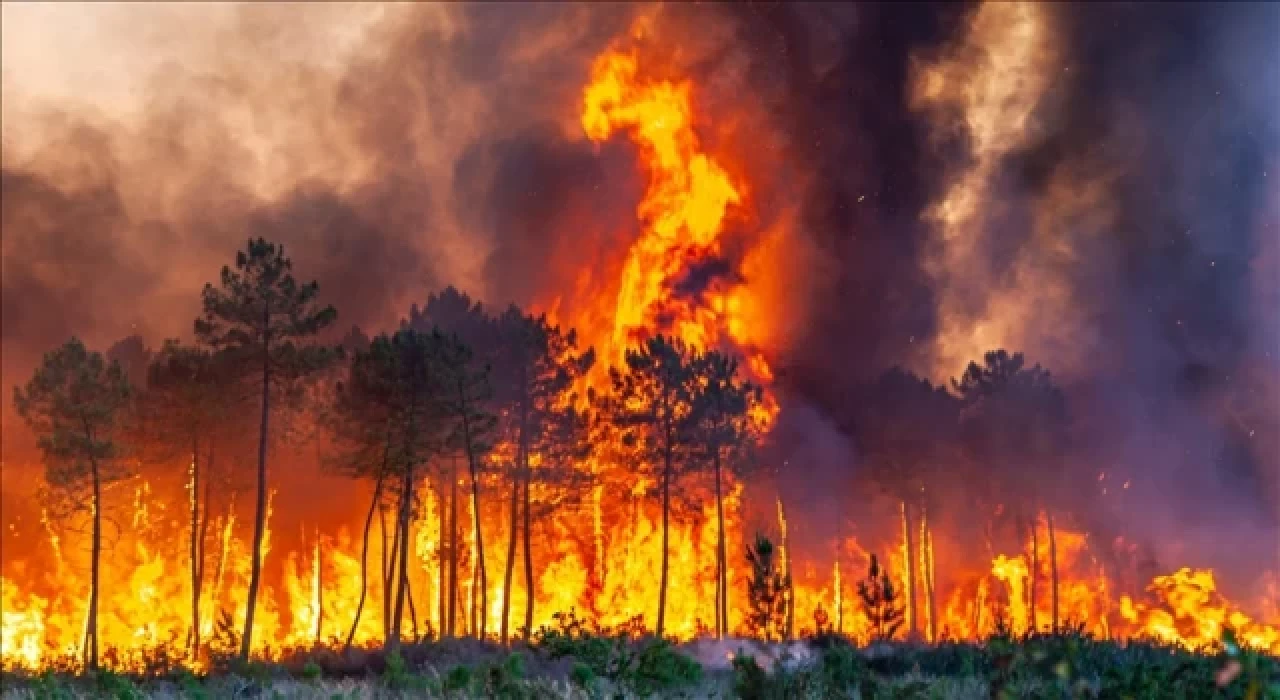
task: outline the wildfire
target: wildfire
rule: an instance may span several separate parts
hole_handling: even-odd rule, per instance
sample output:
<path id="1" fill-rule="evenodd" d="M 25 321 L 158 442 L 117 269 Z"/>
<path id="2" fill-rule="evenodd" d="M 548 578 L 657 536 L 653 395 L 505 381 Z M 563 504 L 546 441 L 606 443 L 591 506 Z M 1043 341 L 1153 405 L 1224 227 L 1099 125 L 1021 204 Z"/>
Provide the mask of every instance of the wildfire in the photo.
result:
<path id="1" fill-rule="evenodd" d="M 655 333 L 669 333 L 698 348 L 727 348 L 744 357 L 744 373 L 769 390 L 775 373 L 751 334 L 756 312 L 746 275 L 720 276 L 690 293 L 687 282 L 701 267 L 725 257 L 734 219 L 750 207 L 749 183 L 734 176 L 698 136 L 693 82 L 651 78 L 637 49 L 613 48 L 598 58 L 582 97 L 581 126 L 595 143 L 623 134 L 634 143 L 648 182 L 637 208 L 638 230 L 628 250 L 611 305 L 612 326 L 603 336 L 585 339 L 616 366 L 636 340 Z M 1150 637 L 1192 646 L 1214 644 L 1230 626 L 1245 643 L 1280 654 L 1280 626 L 1254 618 L 1218 592 L 1213 572 L 1184 569 L 1155 579 L 1141 596 L 1112 598 L 1118 587 L 1098 563 L 1086 534 L 1058 526 L 1052 546 L 1046 538 L 957 567 L 946 539 L 936 540 L 934 515 L 911 528 L 904 504 L 898 535 L 882 545 L 899 591 L 915 600 L 908 619 L 933 638 L 978 639 L 1006 624 L 1016 633 L 1043 629 L 1053 618 L 1105 637 Z M 140 481 L 121 533 L 104 562 L 101 630 L 103 646 L 139 652 L 159 646 L 183 648 L 188 644 L 193 590 L 185 541 L 172 535 L 187 530 L 186 513 L 203 508 L 209 523 L 208 573 L 199 592 L 201 643 L 208 649 L 233 649 L 250 574 L 249 533 L 233 501 L 212 513 L 187 473 L 175 489 Z M 660 519 L 638 479 L 633 489 L 611 491 L 595 485 L 581 510 L 540 519 L 533 555 L 536 585 L 534 626 L 549 623 L 555 613 L 576 610 L 605 625 L 617 625 L 641 615 L 651 624 L 661 557 Z M 267 575 L 257 616 L 253 650 L 267 657 L 294 646 L 382 641 L 390 606 L 382 584 L 391 574 L 381 535 L 393 526 L 379 512 L 367 558 L 371 582 L 362 592 L 360 522 L 300 523 L 302 536 L 291 541 L 269 527 L 262 547 Z M 0 662 L 32 669 L 76 650 L 83 641 L 87 567 L 72 540 L 42 517 L 42 533 L 55 565 L 44 570 L 7 559 L 2 589 Z M 975 223 L 1006 129 L 1021 129 L 1042 86 L 992 82 L 953 96 L 944 72 L 926 72 L 917 98 L 924 102 L 964 101 L 975 130 L 979 159 L 932 213 L 945 230 L 945 265 L 962 269 L 967 258 L 959 241 Z M 870 629 L 856 597 L 846 597 L 864 570 L 870 550 L 851 538 L 820 568 L 799 560 L 781 500 L 777 500 L 781 568 L 794 582 L 788 628 L 811 629 L 820 610 L 833 612 L 835 628 L 864 640 Z M 707 501 L 672 525 L 667 634 L 688 639 L 709 629 L 717 587 L 714 562 L 717 540 L 714 504 Z M 458 498 L 458 634 L 500 629 L 505 547 L 486 547 L 487 590 L 481 590 L 473 516 L 479 508 L 485 542 L 506 542 L 511 528 L 487 490 L 486 501 Z M 417 638 L 446 629 L 447 591 L 442 551 L 449 546 L 447 489 L 465 485 L 445 481 L 425 490 L 411 527 L 407 629 Z M 1040 27 L 1034 7 L 988 4 L 974 31 L 1009 32 L 993 60 L 1015 66 L 1039 60 Z M 743 484 L 730 478 L 724 501 L 729 557 L 729 630 L 742 632 L 746 570 L 743 552 Z M 946 328 L 945 361 L 992 329 Z M 765 429 L 775 421 L 780 405 L 769 391 L 753 419 Z M 518 574 L 512 582 L 511 610 L 521 610 L 531 594 Z M 535 483 L 529 497 L 536 505 L 547 497 Z M 611 466 L 593 463 L 579 467 L 596 473 Z M 905 575 L 913 560 L 920 576 Z M 363 612 L 352 634 L 357 607 Z"/>

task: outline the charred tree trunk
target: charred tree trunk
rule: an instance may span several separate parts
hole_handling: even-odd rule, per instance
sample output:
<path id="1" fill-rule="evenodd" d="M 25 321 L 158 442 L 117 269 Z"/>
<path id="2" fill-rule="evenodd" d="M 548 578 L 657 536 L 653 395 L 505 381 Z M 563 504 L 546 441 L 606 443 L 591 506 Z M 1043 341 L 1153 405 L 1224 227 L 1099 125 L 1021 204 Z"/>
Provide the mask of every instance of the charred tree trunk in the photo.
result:
<path id="1" fill-rule="evenodd" d="M 191 592 L 191 625 L 188 641 L 188 653 L 193 660 L 196 656 L 199 645 L 199 629 L 200 575 L 201 557 L 199 540 L 200 530 L 200 498 L 199 441 L 197 437 L 192 443 L 192 458 L 190 492 L 190 540 L 189 544 Z"/>
<path id="2" fill-rule="evenodd" d="M 98 609 L 100 578 L 102 503 L 101 475 L 97 459 L 93 453 L 96 449 L 91 431 L 86 428 L 86 433 L 89 438 L 90 461 L 93 495 L 93 514 L 91 552 L 91 577 L 85 639 L 85 660 L 88 670 L 93 671 L 98 668 L 99 637 L 98 632 Z"/>
<path id="3" fill-rule="evenodd" d="M 1059 630 L 1059 578 L 1056 545 L 1056 535 L 1053 517 L 1051 512 L 1046 512 L 1050 563 L 1051 585 L 1052 633 L 1057 634 Z"/>
<path id="4" fill-rule="evenodd" d="M 391 579 L 393 562 L 389 557 L 389 552 L 393 552 L 393 545 L 389 545 L 386 527 L 386 506 L 380 502 L 374 502 L 377 504 L 380 532 L 381 581 L 382 585 L 382 616 L 383 636 L 384 640 L 390 636 L 390 617 L 392 596 L 391 585 Z"/>
<path id="5" fill-rule="evenodd" d="M 509 537 L 504 574 L 500 634 L 502 644 L 506 646 L 509 642 L 509 621 L 512 583 L 519 531 L 519 502 L 520 478 L 518 474 L 512 474 L 511 485 L 509 531 Z"/>
<path id="6" fill-rule="evenodd" d="M 201 625 L 199 604 L 203 591 L 203 583 L 206 564 L 206 551 L 212 501 L 211 477 L 214 461 L 214 447 L 211 443 L 205 465 L 204 493 L 199 528 L 196 539 L 198 565 L 195 570 L 194 580 L 196 593 L 193 598 L 193 630 L 192 659 L 199 658 L 200 648 L 199 630 Z"/>
<path id="7" fill-rule="evenodd" d="M 1030 628 L 1032 632 L 1038 631 L 1037 596 L 1038 570 L 1039 566 L 1038 539 L 1038 513 L 1033 516 L 1031 523 L 1031 543 L 1030 562 L 1028 578 L 1028 598 Z"/>
<path id="8" fill-rule="evenodd" d="M 447 576 L 449 555 L 446 531 L 447 514 L 443 513 L 444 501 L 444 491 L 437 482 L 437 495 L 442 512 L 438 520 L 438 585 L 437 590 L 438 606 L 439 634 L 442 639 L 448 633 L 447 614 L 447 602 L 449 590 Z"/>
<path id="9" fill-rule="evenodd" d="M 669 523 L 670 501 L 670 486 L 673 456 L 672 451 L 672 430 L 669 405 L 665 410 L 666 416 L 664 430 L 665 435 L 664 446 L 662 480 L 662 549 L 659 600 L 655 634 L 661 639 L 664 633 L 665 613 L 665 608 L 669 576 Z"/>
<path id="10" fill-rule="evenodd" d="M 727 565 L 726 538 L 723 509 L 721 461 L 719 450 L 715 449 L 714 454 L 715 496 L 716 500 L 717 532 L 717 570 L 716 607 L 716 634 L 718 639 L 722 639 L 728 634 L 727 599 Z"/>
<path id="11" fill-rule="evenodd" d="M 262 362 L 262 388 L 260 430 L 258 453 L 256 505 L 251 567 L 245 622 L 241 644 L 240 657 L 242 661 L 247 661 L 250 654 L 257 596 L 261 581 L 262 567 L 262 544 L 264 539 L 267 501 L 266 472 L 269 418 L 270 374 L 270 352 L 269 339 L 264 336 Z M 264 304 L 263 329 L 264 335 L 270 327 L 270 308 Z"/>
<path id="12" fill-rule="evenodd" d="M 519 531 L 519 522 L 520 488 L 523 475 L 527 468 L 527 459 L 526 410 L 524 401 L 522 401 L 519 431 L 517 438 L 517 454 L 511 481 L 510 515 L 509 526 L 509 539 L 503 586 L 504 591 L 501 618 L 501 640 L 503 645 L 509 644 L 509 621 L 512 583 Z"/>
<path id="13" fill-rule="evenodd" d="M 384 446 L 384 457 L 375 482 L 375 486 L 364 526 L 361 553 L 361 591 L 353 621 L 348 635 L 344 645 L 344 653 L 350 650 L 362 615 L 363 608 L 367 598 L 368 582 L 368 554 L 370 537 L 374 515 L 378 511 L 384 482 L 387 463 L 389 455 L 389 444 Z M 384 542 L 384 563 L 385 561 L 385 540 Z"/>
<path id="14" fill-rule="evenodd" d="M 783 575 L 788 583 L 785 594 L 784 639 L 791 640 L 794 636 L 794 590 L 791 575 L 789 537 L 785 510 L 780 494 L 777 500 L 782 565 Z"/>
<path id="15" fill-rule="evenodd" d="M 404 581 L 406 592 L 406 596 L 412 631 L 412 639 L 415 644 L 420 640 L 418 618 L 416 613 L 416 609 L 412 587 L 410 578 L 406 575 Z"/>
<path id="16" fill-rule="evenodd" d="M 412 496 L 412 467 L 406 467 L 402 481 L 396 537 L 398 551 L 393 559 L 393 566 L 398 569 L 394 609 L 391 616 L 390 634 L 386 643 L 387 647 L 392 650 L 397 649 L 401 642 L 401 627 L 407 586 L 408 530 L 410 517 Z"/>
<path id="17" fill-rule="evenodd" d="M 384 645 L 392 636 L 393 632 L 394 608 L 396 593 L 399 586 L 398 572 L 401 535 L 400 501 L 397 499 L 395 507 L 395 516 L 390 544 L 390 554 L 386 576 L 386 602 L 387 614 L 384 625 L 385 631 Z"/>
<path id="18" fill-rule="evenodd" d="M 531 509 L 530 488 L 532 476 L 527 467 L 523 476 L 522 503 L 523 533 L 522 542 L 526 591 L 526 601 L 524 625 L 524 633 L 526 640 L 532 635 L 535 600 L 535 585 L 531 546 Z"/>
<path id="19" fill-rule="evenodd" d="M 450 554 L 449 571 L 449 595 L 448 628 L 450 638 L 456 635 L 456 616 L 458 604 L 458 558 L 457 503 L 457 469 L 456 458 L 452 458 L 451 462 L 450 477 L 449 536 L 450 542 L 449 550 Z"/>
<path id="20" fill-rule="evenodd" d="M 480 640 L 486 636 L 487 608 L 487 577 L 481 516 L 481 509 L 477 457 L 471 434 L 471 427 L 469 418 L 470 406 L 460 382 L 458 388 L 460 405 L 462 409 L 462 427 L 471 485 L 474 535 L 475 541 L 475 576 L 478 577 L 480 614 L 478 620 L 473 619 L 472 629 Z M 476 588 L 473 584 L 473 610 L 476 606 Z"/>

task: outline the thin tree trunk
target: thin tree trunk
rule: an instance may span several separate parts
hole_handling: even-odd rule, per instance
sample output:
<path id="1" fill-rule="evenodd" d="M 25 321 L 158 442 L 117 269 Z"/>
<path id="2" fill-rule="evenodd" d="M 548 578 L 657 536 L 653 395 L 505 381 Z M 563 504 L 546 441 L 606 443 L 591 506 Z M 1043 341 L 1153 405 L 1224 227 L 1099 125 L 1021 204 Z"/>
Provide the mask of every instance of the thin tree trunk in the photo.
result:
<path id="1" fill-rule="evenodd" d="M 401 623 L 404 610 L 407 576 L 408 538 L 408 530 L 412 496 L 412 467 L 406 467 L 401 489 L 399 520 L 396 536 L 398 542 L 396 599 L 392 615 L 391 634 L 387 642 L 388 648 L 393 650 L 399 648 L 401 641 Z"/>
<path id="2" fill-rule="evenodd" d="M 383 636 L 384 640 L 389 637 L 390 629 L 390 617 L 392 596 L 391 587 L 392 564 L 388 556 L 390 548 L 388 544 L 386 525 L 386 508 L 382 503 L 375 501 L 377 505 L 380 530 L 380 539 L 381 543 L 380 550 L 381 566 L 380 570 L 382 587 L 382 616 Z"/>
<path id="3" fill-rule="evenodd" d="M 438 605 L 439 635 L 442 639 L 448 633 L 447 620 L 447 608 L 446 604 L 449 591 L 447 575 L 448 567 L 448 542 L 445 531 L 447 519 L 447 515 L 444 511 L 444 492 L 437 485 L 437 493 L 441 506 L 441 514 L 437 520 L 438 540 L 438 585 L 437 589 Z"/>
<path id="4" fill-rule="evenodd" d="M 791 576 L 789 536 L 784 506 L 780 494 L 777 498 L 778 517 L 780 532 L 780 541 L 783 575 L 787 583 L 787 589 L 785 594 L 784 637 L 787 641 L 794 637 L 794 591 Z"/>
<path id="5" fill-rule="evenodd" d="M 905 558 L 908 612 L 908 624 L 909 638 L 916 639 L 919 635 L 919 619 L 916 586 L 915 546 L 910 511 L 907 501 L 903 500 L 901 504 L 901 510 L 904 533 Z"/>
<path id="6" fill-rule="evenodd" d="M 364 605 L 367 597 L 368 579 L 367 575 L 369 542 L 374 515 L 378 508 L 381 496 L 389 453 L 389 445 L 385 445 L 384 450 L 384 459 L 376 480 L 369 510 L 367 514 L 363 532 L 361 556 L 361 592 L 352 624 L 347 638 L 344 645 L 344 653 L 350 650 L 359 625 Z"/>
<path id="7" fill-rule="evenodd" d="M 669 558 L 668 554 L 669 536 L 670 484 L 672 461 L 671 430 L 667 427 L 662 478 L 662 549 L 659 600 L 656 629 L 656 635 L 662 639 L 664 632 L 665 610 L 669 573 Z"/>
<path id="8" fill-rule="evenodd" d="M 524 629 L 526 640 L 531 637 L 533 625 L 535 600 L 535 584 L 531 545 L 531 508 L 530 489 L 532 478 L 531 471 L 526 467 L 523 477 L 522 502 L 523 534 L 522 540 L 526 594 Z"/>
<path id="9" fill-rule="evenodd" d="M 99 637 L 98 632 L 98 610 L 100 575 L 101 545 L 101 518 L 102 504 L 100 471 L 96 457 L 91 456 L 90 461 L 92 476 L 93 498 L 93 514 L 90 593 L 86 627 L 86 663 L 88 670 L 93 671 L 98 668 Z M 90 450 L 96 449 L 90 432 Z"/>
<path id="10" fill-rule="evenodd" d="M 324 604 L 323 593 L 323 560 L 319 534 L 317 530 L 317 543 L 315 551 L 316 560 L 315 565 L 316 575 L 314 584 L 316 588 L 316 625 L 314 642 L 316 647 L 320 646 L 322 642 Z"/>
<path id="11" fill-rule="evenodd" d="M 400 546 L 402 529 L 401 520 L 401 503 L 397 498 L 394 524 L 391 537 L 389 567 L 386 574 L 387 588 L 386 600 L 388 601 L 387 614 L 385 626 L 387 631 L 384 643 L 392 637 L 393 626 L 398 627 L 394 611 L 395 599 L 399 584 L 399 579 L 398 575 Z"/>
<path id="12" fill-rule="evenodd" d="M 714 456 L 715 490 L 717 525 L 717 566 L 716 615 L 717 627 L 716 631 L 717 639 L 722 639 L 728 632 L 727 595 L 727 567 L 726 538 L 723 509 L 721 462 L 719 450 L 715 449 Z"/>
<path id="13" fill-rule="evenodd" d="M 192 649 L 192 659 L 199 658 L 200 646 L 199 632 L 201 624 L 199 606 L 199 601 L 202 596 L 204 575 L 206 566 L 206 558 L 207 536 L 211 518 L 212 493 L 211 489 L 214 460 L 214 445 L 211 441 L 205 465 L 204 494 L 203 500 L 204 504 L 197 537 L 197 565 L 195 573 L 195 587 L 197 592 L 194 599 L 193 618 L 194 641 Z"/>
<path id="14" fill-rule="evenodd" d="M 1059 581 L 1056 542 L 1056 533 L 1052 512 L 1046 512 L 1049 543 L 1049 550 L 1051 578 L 1052 631 L 1055 635 L 1059 630 Z"/>
<path id="15" fill-rule="evenodd" d="M 509 539 L 504 573 L 503 596 L 501 615 L 500 635 L 502 644 L 506 646 L 509 642 L 509 618 L 513 576 L 519 530 L 518 512 L 519 502 L 520 478 L 518 474 L 513 474 L 511 486 L 509 530 Z"/>
<path id="16" fill-rule="evenodd" d="M 479 605 L 480 611 L 478 625 L 473 621 L 472 627 L 480 640 L 486 636 L 487 608 L 487 576 L 483 537 L 477 458 L 471 434 L 469 417 L 470 402 L 466 396 L 460 379 L 458 386 L 458 398 L 462 416 L 463 435 L 471 483 L 474 536 L 476 549 L 475 561 L 476 571 L 479 581 Z M 473 609 L 475 606 L 475 589 L 473 585 Z"/>
<path id="17" fill-rule="evenodd" d="M 199 642 L 200 564 L 201 559 L 199 542 L 200 526 L 200 500 L 199 441 L 197 437 L 193 441 L 190 493 L 190 540 L 189 545 L 190 557 L 191 601 L 191 625 L 188 649 L 190 658 L 194 659 L 198 650 Z"/>
<path id="18" fill-rule="evenodd" d="M 1031 523 L 1031 546 L 1028 587 L 1029 615 L 1030 627 L 1033 632 L 1038 631 L 1037 596 L 1038 568 L 1039 564 L 1038 547 L 1038 513 L 1033 516 Z"/>
<path id="19" fill-rule="evenodd" d="M 410 618 L 412 631 L 412 638 L 415 644 L 420 640 L 418 620 L 412 587 L 410 578 L 406 575 L 404 579 L 404 584 L 406 591 L 406 596 Z"/>
<path id="20" fill-rule="evenodd" d="M 938 638 L 938 619 L 936 599 L 936 574 L 934 570 L 934 558 L 932 532 L 928 519 L 927 507 L 921 505 L 921 540 L 920 544 L 922 573 L 926 598 L 926 604 L 929 615 L 928 634 L 930 643 L 936 643 Z"/>
<path id="21" fill-rule="evenodd" d="M 523 474 L 527 469 L 527 435 L 526 431 L 527 415 L 527 397 L 521 401 L 519 430 L 517 438 L 517 454 L 511 481 L 510 518 L 509 542 L 504 577 L 504 593 L 501 617 L 501 640 L 505 646 L 509 641 L 509 620 L 512 582 L 519 529 L 518 511 L 520 502 L 519 495 Z"/>
<path id="22" fill-rule="evenodd" d="M 264 339 L 263 353 L 261 415 L 258 457 L 257 480 L 257 494 L 250 580 L 247 598 L 247 608 L 240 657 L 242 661 L 247 661 L 251 650 L 253 626 L 258 592 L 261 580 L 262 568 L 262 545 L 265 532 L 266 509 L 267 505 L 266 470 L 269 419 L 270 359 L 269 346 Z M 269 307 L 264 305 L 264 333 L 268 326 L 270 318 Z"/>
<path id="23" fill-rule="evenodd" d="M 456 457 L 451 459 L 450 480 L 449 533 L 450 539 L 449 603 L 448 620 L 449 637 L 455 636 L 458 592 L 458 549 L 457 526 L 457 465 Z"/>

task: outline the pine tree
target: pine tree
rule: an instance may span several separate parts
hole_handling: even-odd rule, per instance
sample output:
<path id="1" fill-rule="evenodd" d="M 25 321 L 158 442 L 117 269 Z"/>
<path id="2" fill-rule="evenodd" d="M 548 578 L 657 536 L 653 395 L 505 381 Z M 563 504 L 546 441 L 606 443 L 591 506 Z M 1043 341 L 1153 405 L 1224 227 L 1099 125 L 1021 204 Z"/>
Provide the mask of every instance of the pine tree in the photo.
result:
<path id="1" fill-rule="evenodd" d="M 475 362 L 473 351 L 454 334 L 445 334 L 436 329 L 432 335 L 433 360 L 440 376 L 442 401 L 446 415 L 453 425 L 448 441 L 449 448 L 461 453 L 466 460 L 471 487 L 474 535 L 476 546 L 476 575 L 479 600 L 472 603 L 479 605 L 478 624 L 473 624 L 472 630 L 481 640 L 487 635 L 488 585 L 482 523 L 481 519 L 480 474 L 481 463 L 490 448 L 489 442 L 495 427 L 495 416 L 485 409 L 490 398 L 489 367 Z"/>
<path id="2" fill-rule="evenodd" d="M 699 353 L 692 361 L 693 387 L 692 410 L 690 418 L 691 436 L 699 462 L 709 468 L 713 476 L 717 529 L 715 618 L 717 638 L 723 638 L 728 632 L 728 565 L 723 500 L 723 473 L 727 468 L 731 474 L 741 476 L 746 465 L 747 453 L 759 434 L 760 426 L 753 424 L 752 411 L 761 401 L 761 390 L 739 376 L 737 362 L 726 355 L 716 352 Z"/>
<path id="3" fill-rule="evenodd" d="M 748 584 L 748 605 L 747 626 L 753 635 L 766 641 L 777 641 L 783 639 L 785 632 L 787 605 L 791 592 L 792 584 L 790 576 L 782 573 L 776 560 L 776 549 L 767 537 L 757 533 L 754 543 L 747 548 L 746 557 L 753 574 Z"/>
<path id="4" fill-rule="evenodd" d="M 897 591 L 887 571 L 882 570 L 874 553 L 870 559 L 867 577 L 857 583 L 857 591 L 865 613 L 871 625 L 872 641 L 883 641 L 893 638 L 904 623 L 904 610 Z"/>
<path id="5" fill-rule="evenodd" d="M 659 335 L 645 342 L 640 348 L 627 351 L 625 371 L 610 368 L 612 392 L 606 399 L 606 409 L 610 420 L 621 433 L 624 445 L 634 450 L 650 473 L 656 472 L 661 500 L 662 553 L 658 608 L 655 632 L 660 638 L 664 633 L 669 574 L 669 539 L 672 485 L 679 473 L 687 468 L 690 447 L 689 422 L 695 389 L 692 369 L 692 355 L 681 341 Z"/>
<path id="6" fill-rule="evenodd" d="M 57 501 L 56 512 L 65 516 L 88 511 L 91 518 L 91 570 L 88 609 L 85 627 L 84 662 L 91 671 L 97 669 L 99 648 L 98 627 L 102 542 L 103 488 L 128 476 L 119 462 L 122 450 L 117 434 L 129 406 L 131 390 L 127 377 L 118 362 L 107 363 L 101 354 L 88 351 L 79 340 L 73 338 L 61 347 L 47 354 L 25 388 L 15 388 L 14 403 L 17 411 L 38 437 L 38 443 L 46 461 L 46 480 Z"/>
<path id="7" fill-rule="evenodd" d="M 205 547 L 208 531 L 216 449 L 219 440 L 225 436 L 227 425 L 240 398 L 228 382 L 229 370 L 225 356 L 200 347 L 184 346 L 172 339 L 167 341 L 146 371 L 146 390 L 139 403 L 147 423 L 156 428 L 155 442 L 180 456 L 189 469 L 189 550 L 191 589 L 191 625 L 188 637 L 189 651 L 194 658 L 200 651 L 200 601 L 204 578 Z"/>
<path id="8" fill-rule="evenodd" d="M 262 573 L 262 546 L 265 529 L 267 493 L 267 460 L 272 388 L 305 376 L 325 366 L 336 354 L 309 341 L 336 319 L 336 313 L 331 306 L 321 307 L 316 303 L 318 288 L 315 282 L 299 285 L 292 276 L 292 263 L 284 254 L 283 248 L 260 238 L 249 241 L 245 251 L 237 253 L 234 267 L 223 267 L 219 287 L 207 283 L 203 292 L 203 316 L 195 321 L 195 332 L 200 341 L 217 350 L 225 350 L 237 365 L 241 376 L 254 382 L 261 395 L 261 413 L 259 429 L 254 530 L 250 579 L 240 657 L 247 661 L 252 645 L 253 624 Z"/>

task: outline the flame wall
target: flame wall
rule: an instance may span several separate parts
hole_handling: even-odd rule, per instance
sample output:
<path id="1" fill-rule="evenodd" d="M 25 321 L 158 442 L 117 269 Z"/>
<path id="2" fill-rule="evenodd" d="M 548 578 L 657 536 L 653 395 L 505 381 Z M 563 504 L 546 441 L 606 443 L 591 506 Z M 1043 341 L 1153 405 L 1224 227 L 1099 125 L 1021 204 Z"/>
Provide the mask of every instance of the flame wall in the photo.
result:
<path id="1" fill-rule="evenodd" d="M 498 307 L 512 300 L 573 324 L 612 358 L 635 330 L 664 326 L 744 352 L 781 407 L 774 435 L 784 473 L 759 494 L 742 493 L 741 528 L 772 528 L 775 491 L 789 504 L 793 568 L 813 600 L 834 600 L 834 551 L 848 583 L 862 571 L 862 552 L 896 547 L 894 504 L 877 504 L 861 480 L 847 398 L 853 385 L 897 364 L 942 381 L 994 346 L 1024 351 L 1066 383 L 1082 448 L 1070 458 L 1105 478 L 1068 504 L 1097 544 L 1121 533 L 1150 545 L 1164 569 L 1212 566 L 1239 591 L 1278 563 L 1280 393 L 1276 279 L 1278 164 L 1276 9 L 1254 4 L 1221 8 L 990 3 L 836 6 L 323 5 L 299 14 L 266 5 L 140 8 L 4 5 L 2 384 L 23 382 L 43 351 L 76 333 L 98 348 L 137 332 L 150 344 L 189 332 L 200 288 L 251 234 L 279 240 L 340 310 L 342 327 L 389 328 L 411 303 L 450 282 Z M 282 454 L 274 471 L 275 608 L 262 613 L 278 644 L 314 636 L 307 582 L 316 541 L 349 542 L 360 515 L 345 481 L 316 474 L 313 456 Z M 32 567 L 78 566 L 72 543 L 54 566 L 34 495 L 39 476 L 29 440 L 4 402 L 5 580 L 33 577 Z M 613 65 L 632 88 L 674 90 L 683 134 L 669 149 L 643 132 L 652 115 L 591 113 L 585 86 L 601 83 L 602 55 L 634 59 L 638 74 Z M 938 569 L 949 573 L 940 608 L 982 630 L 972 601 L 1010 594 L 985 582 L 995 553 L 966 551 L 963 524 L 936 522 Z M 714 237 L 660 245 L 671 177 L 713 179 Z M 176 586 L 183 556 L 141 538 L 119 551 L 142 591 Z M 540 606 L 540 614 L 582 599 L 583 566 L 568 553 L 540 575 L 565 594 Z M 622 619 L 646 596 L 608 578 L 596 611 Z M 5 585 L 5 632 L 19 628 L 12 611 L 60 604 L 15 596 Z M 352 564 L 340 555 L 320 565 L 339 581 Z M 694 207 L 681 225 L 700 232 L 707 210 Z M 710 533 L 706 527 L 680 534 L 695 550 Z M 657 288 L 636 281 L 637 271 L 663 271 Z M 999 580 L 1017 581 L 1014 546 Z M 127 493 L 112 495 L 130 519 L 137 511 Z M 181 502 L 181 482 L 153 485 Z M 647 536 L 637 529 L 618 539 L 641 546 Z M 696 623 L 680 608 L 681 634 Z M 1133 596 L 1151 579 L 1135 575 Z M 549 524 L 549 538 L 573 528 Z"/>

